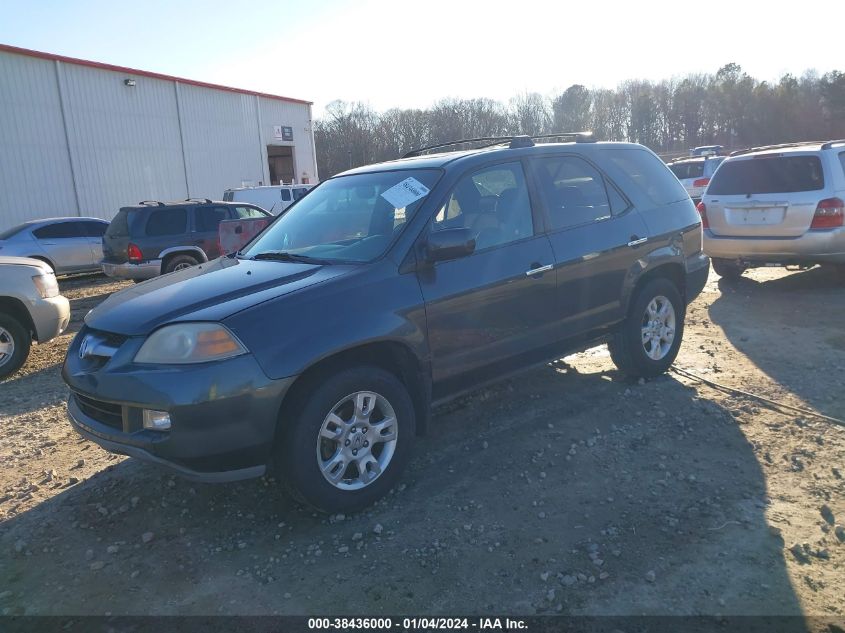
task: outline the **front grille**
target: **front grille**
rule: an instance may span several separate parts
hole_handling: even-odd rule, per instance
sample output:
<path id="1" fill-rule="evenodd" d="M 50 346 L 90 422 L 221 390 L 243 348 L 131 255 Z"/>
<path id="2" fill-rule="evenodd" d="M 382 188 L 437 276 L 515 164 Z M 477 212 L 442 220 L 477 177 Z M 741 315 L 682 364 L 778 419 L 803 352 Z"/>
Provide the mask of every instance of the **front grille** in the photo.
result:
<path id="1" fill-rule="evenodd" d="M 82 412 L 89 417 L 99 422 L 116 429 L 123 430 L 123 423 L 122 406 L 120 405 L 101 401 L 76 393 L 74 395 L 77 404 Z"/>
<path id="2" fill-rule="evenodd" d="M 86 328 L 86 332 L 94 335 L 101 339 L 108 345 L 115 348 L 119 348 L 129 337 L 128 336 L 91 328 Z"/>

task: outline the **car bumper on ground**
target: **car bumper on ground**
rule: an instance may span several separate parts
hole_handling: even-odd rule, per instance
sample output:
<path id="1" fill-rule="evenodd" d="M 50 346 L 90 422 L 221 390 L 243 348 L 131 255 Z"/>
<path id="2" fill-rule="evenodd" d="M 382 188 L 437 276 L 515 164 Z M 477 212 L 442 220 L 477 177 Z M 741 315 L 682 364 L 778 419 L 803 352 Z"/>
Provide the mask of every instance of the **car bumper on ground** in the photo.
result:
<path id="1" fill-rule="evenodd" d="M 36 331 L 36 338 L 39 343 L 44 343 L 60 335 L 68 326 L 70 319 L 70 308 L 68 299 L 60 295 L 46 299 L 38 299 L 29 304 L 28 308 Z"/>
<path id="2" fill-rule="evenodd" d="M 156 277 L 161 274 L 161 260 L 152 260 L 136 264 L 128 262 L 120 263 L 114 263 L 106 261 L 101 262 L 103 273 L 110 277 L 119 279 L 140 280 L 144 280 Z"/>
<path id="3" fill-rule="evenodd" d="M 268 379 L 250 354 L 224 361 L 180 366 L 145 366 L 122 363 L 118 355 L 132 359 L 141 341 L 128 340 L 100 369 L 95 366 L 100 360 L 79 359 L 79 339 L 70 347 L 62 375 L 72 391 L 68 401 L 68 413 L 72 426 L 83 436 L 110 451 L 125 454 L 166 467 L 190 479 L 212 482 L 233 481 L 262 475 L 270 458 L 276 431 L 281 402 L 294 379 Z M 172 427 L 165 431 L 145 429 L 143 423 L 143 409 L 168 412 Z M 109 365 L 115 361 L 117 366 L 110 372 Z"/>
<path id="4" fill-rule="evenodd" d="M 845 263 L 845 228 L 826 230 L 811 230 L 798 237 L 790 238 L 759 238 L 715 236 L 711 230 L 704 231 L 704 251 L 711 257 L 722 259 L 742 260 L 747 262 L 774 263 Z"/>

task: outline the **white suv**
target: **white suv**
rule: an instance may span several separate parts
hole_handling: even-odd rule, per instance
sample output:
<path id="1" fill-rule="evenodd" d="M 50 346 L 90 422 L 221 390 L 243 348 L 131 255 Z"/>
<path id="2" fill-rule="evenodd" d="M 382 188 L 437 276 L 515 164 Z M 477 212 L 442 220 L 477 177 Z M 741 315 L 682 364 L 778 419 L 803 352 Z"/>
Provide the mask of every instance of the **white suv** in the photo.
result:
<path id="1" fill-rule="evenodd" d="M 690 157 L 684 157 L 673 160 L 668 163 L 669 168 L 679 180 L 695 203 L 698 203 L 717 168 L 726 157 L 709 154 Z"/>
<path id="2" fill-rule="evenodd" d="M 714 269 L 721 277 L 739 277 L 746 268 L 767 265 L 796 265 L 808 267 L 817 264 L 830 264 L 845 269 L 845 139 L 825 142 L 809 142 L 767 146 L 733 152 L 721 165 L 711 180 L 698 207 L 702 218 L 704 250 L 712 259 Z"/>

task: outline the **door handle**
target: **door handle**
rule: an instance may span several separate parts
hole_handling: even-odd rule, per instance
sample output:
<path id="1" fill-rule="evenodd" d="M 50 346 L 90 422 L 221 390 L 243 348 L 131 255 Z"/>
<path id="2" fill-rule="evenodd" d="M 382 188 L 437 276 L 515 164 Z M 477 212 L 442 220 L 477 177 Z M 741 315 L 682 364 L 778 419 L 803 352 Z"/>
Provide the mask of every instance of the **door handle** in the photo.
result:
<path id="1" fill-rule="evenodd" d="M 533 268 L 525 272 L 526 276 L 532 276 L 539 275 L 545 272 L 552 270 L 554 266 L 550 264 L 550 265 L 541 266 L 536 268 Z"/>
<path id="2" fill-rule="evenodd" d="M 646 237 L 640 238 L 636 235 L 632 235 L 630 241 L 626 244 L 630 247 L 635 247 L 646 242 L 648 238 Z"/>

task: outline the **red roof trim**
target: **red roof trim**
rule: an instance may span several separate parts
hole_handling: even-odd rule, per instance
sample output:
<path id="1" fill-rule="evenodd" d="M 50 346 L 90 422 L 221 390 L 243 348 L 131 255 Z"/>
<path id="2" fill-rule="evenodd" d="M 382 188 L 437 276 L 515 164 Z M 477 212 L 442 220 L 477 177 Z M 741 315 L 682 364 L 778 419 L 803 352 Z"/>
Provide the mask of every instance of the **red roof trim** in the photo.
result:
<path id="1" fill-rule="evenodd" d="M 108 70 L 139 76 L 178 82 L 184 84 L 243 94 L 246 94 L 305 105 L 313 105 L 313 102 L 276 95 L 193 80 L 153 72 L 134 69 L 126 67 L 79 59 L 12 46 L 0 43 L 0 52 L 6 52 L 44 59 Z"/>

